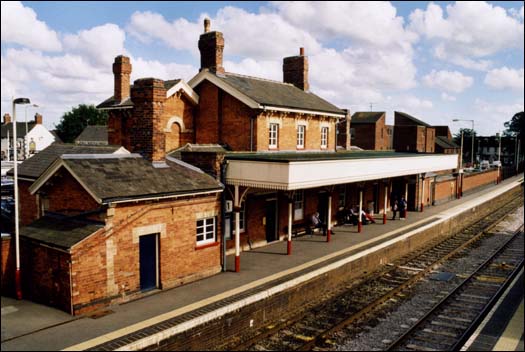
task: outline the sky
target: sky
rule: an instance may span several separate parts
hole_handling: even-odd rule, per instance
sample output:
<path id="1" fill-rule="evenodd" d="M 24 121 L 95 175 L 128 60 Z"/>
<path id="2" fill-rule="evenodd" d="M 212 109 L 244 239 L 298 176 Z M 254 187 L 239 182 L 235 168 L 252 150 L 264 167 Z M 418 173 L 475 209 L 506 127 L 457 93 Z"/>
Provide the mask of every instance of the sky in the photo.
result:
<path id="1" fill-rule="evenodd" d="M 121 2 L 1 1 L 1 113 L 12 112 L 12 97 L 28 97 L 34 105 L 17 107 L 17 120 L 31 119 L 36 112 L 42 113 L 45 127 L 53 129 L 63 114 L 79 104 L 97 104 L 113 95 L 112 63 L 115 57 L 122 54 L 130 57 L 132 65 L 131 79 L 153 77 L 166 80 L 180 78 L 187 82 L 198 73 L 200 57 L 197 45 L 204 18 L 211 18 L 211 29 L 222 32 L 225 38 L 224 65 L 225 71 L 282 81 L 282 58 L 297 55 L 302 46 L 309 60 L 310 90 L 341 108 L 357 111 L 386 111 L 388 124 L 394 124 L 394 111 L 405 112 L 432 125 L 448 125 L 454 134 L 461 128 L 472 128 L 472 122 L 451 120 L 474 120 L 474 128 L 479 135 L 491 135 L 504 130 L 504 123 L 524 108 L 524 2 L 483 2 L 416 2 L 404 1 L 382 2 L 242 2 L 155 2 L 125 1 Z"/>

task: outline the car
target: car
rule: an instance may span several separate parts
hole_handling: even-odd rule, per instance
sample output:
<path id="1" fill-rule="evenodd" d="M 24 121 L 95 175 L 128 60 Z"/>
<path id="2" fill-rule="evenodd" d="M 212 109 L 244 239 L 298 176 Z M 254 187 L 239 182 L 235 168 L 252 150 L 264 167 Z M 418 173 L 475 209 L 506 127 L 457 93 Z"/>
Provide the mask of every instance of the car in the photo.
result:
<path id="1" fill-rule="evenodd" d="M 491 164 L 492 167 L 501 167 L 502 163 L 501 165 L 501 161 L 497 160 L 498 161 L 493 161 Z"/>

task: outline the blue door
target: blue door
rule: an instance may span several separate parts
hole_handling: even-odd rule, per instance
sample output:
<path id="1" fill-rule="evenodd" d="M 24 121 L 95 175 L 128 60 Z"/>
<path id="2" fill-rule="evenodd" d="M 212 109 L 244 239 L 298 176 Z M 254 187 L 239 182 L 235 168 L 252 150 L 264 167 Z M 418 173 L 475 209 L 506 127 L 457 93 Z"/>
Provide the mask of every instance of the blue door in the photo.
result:
<path id="1" fill-rule="evenodd" d="M 152 235 L 139 236 L 140 268 L 140 287 L 142 291 L 157 288 L 157 234 L 150 234 Z"/>

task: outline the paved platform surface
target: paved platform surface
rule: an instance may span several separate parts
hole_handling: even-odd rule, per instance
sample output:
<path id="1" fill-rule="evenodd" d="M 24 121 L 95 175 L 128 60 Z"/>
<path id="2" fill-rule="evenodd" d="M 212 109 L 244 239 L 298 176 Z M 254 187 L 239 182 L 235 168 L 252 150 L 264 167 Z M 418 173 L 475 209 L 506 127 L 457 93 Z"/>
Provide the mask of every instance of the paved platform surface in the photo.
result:
<path id="1" fill-rule="evenodd" d="M 169 290 L 152 292 L 148 297 L 124 304 L 109 307 L 109 314 L 97 318 L 81 317 L 77 318 L 60 311 L 23 300 L 19 301 L 2 297 L 2 350 L 51 350 L 91 348 L 114 338 L 120 337 L 131 331 L 178 316 L 211 303 L 216 302 L 269 283 L 301 270 L 306 270 L 310 267 L 321 266 L 325 263 L 336 258 L 358 252 L 371 245 L 383 242 L 426 223 L 429 219 L 446 210 L 468 202 L 482 196 L 488 192 L 523 178 L 523 174 L 506 180 L 499 185 L 490 185 L 477 192 L 437 206 L 426 207 L 423 213 L 409 212 L 406 221 L 394 220 L 382 225 L 382 216 L 378 214 L 377 223 L 364 226 L 362 232 L 358 234 L 356 226 L 346 226 L 335 227 L 331 242 L 327 243 L 324 236 L 317 235 L 294 238 L 291 256 L 286 255 L 286 242 L 277 242 L 251 251 L 241 252 L 241 273 L 234 273 L 234 256 L 228 256 L 227 265 L 229 271 L 189 284 Z"/>

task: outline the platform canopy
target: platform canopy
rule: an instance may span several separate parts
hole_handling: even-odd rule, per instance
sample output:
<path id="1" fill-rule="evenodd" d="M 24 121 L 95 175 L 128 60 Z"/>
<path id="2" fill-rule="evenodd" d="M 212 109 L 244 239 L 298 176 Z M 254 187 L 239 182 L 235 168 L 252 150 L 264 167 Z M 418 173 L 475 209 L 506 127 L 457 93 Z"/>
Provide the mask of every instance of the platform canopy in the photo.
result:
<path id="1" fill-rule="evenodd" d="M 458 169 L 458 156 L 454 154 L 421 154 L 365 151 L 351 152 L 315 152 L 229 153 L 225 156 L 228 161 L 226 177 L 226 184 L 266 189 L 283 190 L 287 191 L 372 180 L 375 180 L 447 170 Z"/>

